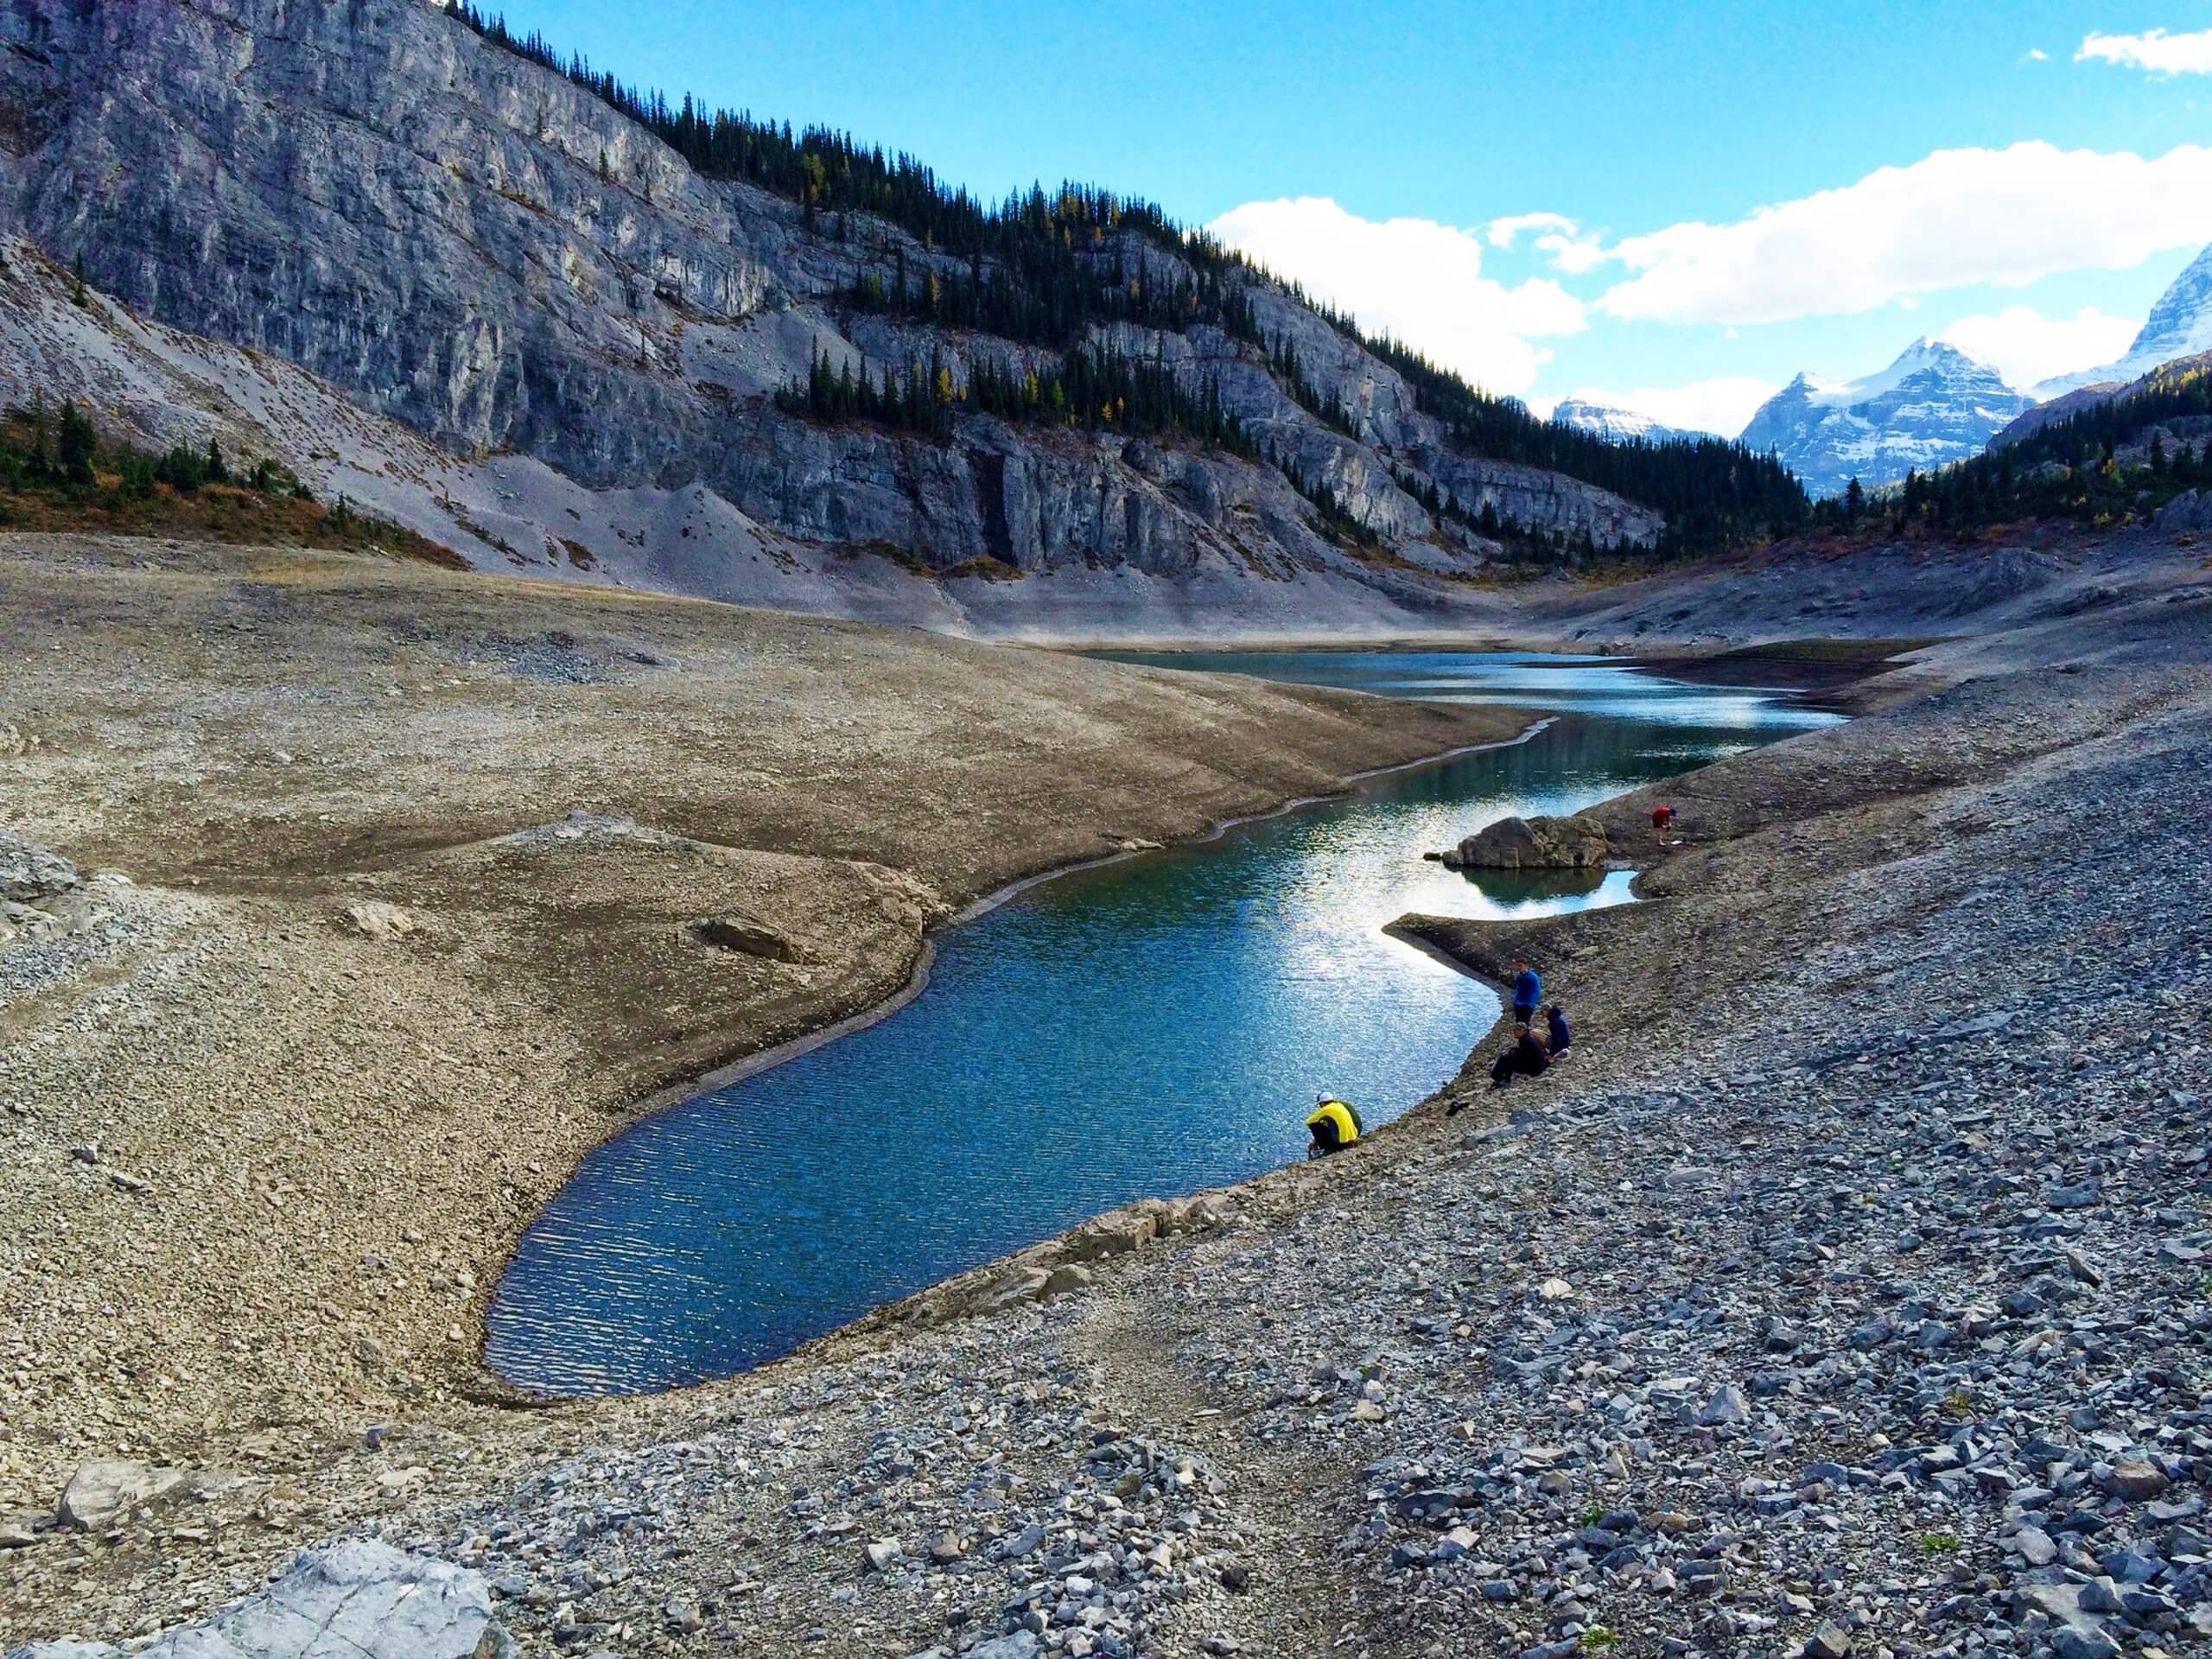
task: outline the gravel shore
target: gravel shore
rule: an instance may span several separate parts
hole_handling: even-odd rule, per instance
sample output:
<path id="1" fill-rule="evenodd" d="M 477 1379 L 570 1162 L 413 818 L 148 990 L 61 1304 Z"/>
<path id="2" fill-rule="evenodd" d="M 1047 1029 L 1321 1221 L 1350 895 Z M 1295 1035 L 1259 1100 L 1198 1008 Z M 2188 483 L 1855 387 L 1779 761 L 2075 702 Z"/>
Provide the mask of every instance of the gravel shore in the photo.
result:
<path id="1" fill-rule="evenodd" d="M 372 1391 L 314 1368 L 355 1302 L 332 1308 L 326 1337 L 236 1353 L 228 1382 L 297 1363 L 302 1416 L 112 1433 L 23 1446 L 67 1389 L 107 1410 L 154 1353 L 97 1364 L 99 1333 L 133 1319 L 98 1267 L 68 1236 L 103 1205 L 162 1203 L 111 1183 L 67 1150 L 92 1125 L 48 1121 L 91 1089 L 48 1094 L 0 1074 L 13 1140 L 73 1185 L 10 1241 L 10 1308 L 78 1301 L 84 1335 L 48 1319 L 14 1370 L 7 1491 L 24 1510 L 1 1534 L 0 1637 L 149 1633 L 256 1591 L 303 1544 L 350 1537 L 468 1574 L 487 1630 L 526 1652 L 1065 1655 L 1592 1653 L 1925 1656 L 2179 1654 L 2212 1635 L 2209 1098 L 2212 1100 L 2212 698 L 2201 578 L 2106 610 L 2067 633 L 1923 654 L 1894 707 L 1670 784 L 1688 837 L 1641 880 L 1647 904 L 1518 926 L 1407 920 L 1404 929 L 1482 972 L 1525 951 L 1577 1014 L 1577 1053 L 1543 1079 L 1491 1094 L 1485 1044 L 1454 1086 L 1351 1154 L 1270 1175 L 1200 1205 L 1107 1217 L 1049 1294 L 1011 1268 L 971 1275 L 746 1378 L 654 1399 L 520 1410 L 466 1396 L 458 1370 Z M 146 993 L 139 1034 L 88 988 L 5 1028 L 7 1065 L 138 1042 L 155 1067 L 171 1040 Z M 242 897 L 245 872 L 192 889 L 180 866 L 99 925 L 192 942 L 226 925 L 188 907 L 306 906 L 309 890 Z M 327 1103 L 398 1058 L 342 1013 L 364 982 L 334 979 L 284 1032 L 328 1019 L 355 1044 L 304 1048 L 284 1067 Z M 392 961 L 316 890 L 288 972 Z M 220 1006 L 238 951 L 164 953 L 184 1008 Z M 149 1465 L 86 1486 L 83 1524 L 50 1520 L 67 1460 L 98 1449 Z M 273 1250 L 303 1254 L 340 1205 L 279 1187 Z M 591 1069 L 569 1024 L 531 1025 L 539 1084 Z M 521 1030 L 476 1005 L 425 1039 L 465 1056 Z M 629 830 L 540 816 L 613 859 L 673 857 Z M 449 1128 L 479 1158 L 505 1149 L 512 1091 Z M 434 855 L 412 852 L 361 893 L 410 908 Z M 442 877 L 436 916 L 538 845 Z M 710 846 L 697 817 L 574 800 Z M 422 1178 L 348 1142 L 359 1192 Z M 428 1253 L 353 1271 L 370 1286 L 445 1272 Z M 205 1259 L 261 1249 L 227 1210 Z M 1643 799 L 1599 811 L 1633 854 Z M 100 868 L 99 824 L 49 843 Z M 1092 810 L 1086 834 L 1177 831 Z M 897 865 L 941 898 L 981 889 Z M 467 1333 L 474 1304 L 448 1277 L 449 1319 Z M 302 1146 L 330 1130 L 296 1104 L 290 1127 Z M 386 1140 L 423 1136 L 389 1096 Z M 31 819 L 58 823 L 70 767 Z M 101 1224 L 98 1249 L 128 1252 L 129 1230 Z M 515 1183 L 509 1229 L 543 1187 Z"/>

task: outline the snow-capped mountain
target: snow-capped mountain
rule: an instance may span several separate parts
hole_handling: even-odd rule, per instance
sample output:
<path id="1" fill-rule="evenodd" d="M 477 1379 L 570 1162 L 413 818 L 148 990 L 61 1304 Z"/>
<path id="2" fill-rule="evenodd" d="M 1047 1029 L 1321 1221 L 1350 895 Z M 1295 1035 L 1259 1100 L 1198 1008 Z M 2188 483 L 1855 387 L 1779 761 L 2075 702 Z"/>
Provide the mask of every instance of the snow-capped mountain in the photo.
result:
<path id="1" fill-rule="evenodd" d="M 1551 421 L 1616 442 L 1639 441 L 1655 443 L 1707 435 L 1665 425 L 1642 413 L 1580 398 L 1568 397 L 1559 401 L 1550 416 Z"/>
<path id="2" fill-rule="evenodd" d="M 2048 400 L 2090 385 L 2132 382 L 2171 360 L 2212 350 L 2212 245 L 2208 245 L 2160 296 L 2124 358 L 2113 363 L 2054 378 L 2031 389 L 2037 400 Z"/>
<path id="3" fill-rule="evenodd" d="M 1816 496 L 1841 493 L 1853 475 L 1867 488 L 1897 480 L 1913 468 L 1924 471 L 1980 452 L 1991 436 L 2031 405 L 2033 400 L 2006 385 L 1995 370 L 1947 343 L 1922 338 L 1882 371 L 1856 380 L 1834 384 L 1802 373 L 1758 410 L 1740 436 L 1754 450 L 1775 452 Z"/>

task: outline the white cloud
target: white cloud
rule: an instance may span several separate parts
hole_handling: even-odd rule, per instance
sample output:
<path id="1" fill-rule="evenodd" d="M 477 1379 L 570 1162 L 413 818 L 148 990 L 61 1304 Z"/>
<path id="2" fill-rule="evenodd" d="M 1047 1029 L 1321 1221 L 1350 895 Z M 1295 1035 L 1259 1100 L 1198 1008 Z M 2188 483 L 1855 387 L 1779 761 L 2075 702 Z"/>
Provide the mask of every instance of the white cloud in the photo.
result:
<path id="1" fill-rule="evenodd" d="M 2022 62 L 2042 62 L 2048 61 L 2048 54 L 2039 48 L 2031 48 L 2023 56 Z"/>
<path id="2" fill-rule="evenodd" d="M 1583 303 L 1548 278 L 1533 278 L 1510 287 L 1482 275 L 1482 244 L 1473 232 L 1427 219 L 1366 220 L 1324 197 L 1246 203 L 1211 222 L 1206 228 L 1224 244 L 1304 286 L 1307 292 L 1352 314 L 1368 331 L 1390 334 L 1477 384 L 1495 391 L 1519 394 L 1529 388 L 1550 353 L 1532 340 L 1580 332 L 1587 325 Z"/>
<path id="3" fill-rule="evenodd" d="M 2175 35 L 2158 27 L 2142 34 L 2130 35 L 2089 33 L 2075 53 L 2075 61 L 2099 60 L 2162 76 L 2212 73 L 2212 29 Z"/>
<path id="4" fill-rule="evenodd" d="M 1541 230 L 1572 233 L 1578 229 L 1577 220 L 1565 215 L 1546 211 L 1503 217 L 1492 220 L 1487 227 L 1487 237 L 1492 245 L 1503 250 L 1510 250 L 1521 232 L 1530 230 Z"/>
<path id="5" fill-rule="evenodd" d="M 1607 257 L 1601 235 L 1583 230 L 1576 219 L 1557 213 L 1538 212 L 1496 219 L 1487 227 L 1487 238 L 1493 246 L 1510 251 L 1522 231 L 1534 230 L 1543 232 L 1534 241 L 1535 249 L 1547 256 L 1554 268 L 1568 275 L 1584 274 Z"/>
<path id="6" fill-rule="evenodd" d="M 2083 306 L 2071 317 L 2051 318 L 2026 305 L 2013 305 L 1993 315 L 1969 315 L 1949 326 L 1940 337 L 1997 369 L 2011 386 L 2024 388 L 2062 374 L 2115 360 L 2126 352 L 2141 322 L 2107 314 L 2092 306 Z"/>
<path id="7" fill-rule="evenodd" d="M 2024 142 L 2004 149 L 1969 149 L 1936 152 L 1909 166 L 1884 168 L 1849 185 L 1762 208 L 1732 224 L 1687 222 L 1622 240 L 1605 252 L 1633 274 L 1599 299 L 1598 308 L 1620 319 L 1744 323 L 1867 311 L 1908 296 L 1969 285 L 2023 286 L 2054 271 L 2087 268 L 2125 270 L 2164 250 L 2200 245 L 2212 235 L 2212 148 L 2184 145 L 2150 160 L 2129 152 L 2063 151 L 2045 142 Z"/>
<path id="8" fill-rule="evenodd" d="M 1758 408 L 1779 388 L 1774 382 L 1751 377 L 1726 376 L 1712 378 L 1678 386 L 1620 391 L 1583 387 L 1568 395 L 1592 402 L 1645 415 L 1668 426 L 1687 430 L 1708 432 L 1732 439 L 1740 433 Z"/>

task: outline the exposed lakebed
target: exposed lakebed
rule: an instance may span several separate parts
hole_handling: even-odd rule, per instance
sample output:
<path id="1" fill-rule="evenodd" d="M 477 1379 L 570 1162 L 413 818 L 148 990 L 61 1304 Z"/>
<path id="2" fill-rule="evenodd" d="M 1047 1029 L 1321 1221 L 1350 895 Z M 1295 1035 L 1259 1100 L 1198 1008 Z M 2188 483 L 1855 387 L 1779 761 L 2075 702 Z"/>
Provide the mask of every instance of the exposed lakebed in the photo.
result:
<path id="1" fill-rule="evenodd" d="M 1367 780 L 1352 795 L 1233 827 L 1216 839 L 1067 874 L 1033 887 L 941 938 L 927 989 L 886 1019 L 639 1122 L 594 1151 L 524 1238 L 489 1309 L 488 1363 L 516 1384 L 556 1395 L 645 1391 L 737 1373 L 879 1306 L 1141 1196 L 1172 1196 L 1249 1177 L 1303 1155 L 1305 1111 L 1322 1089 L 1351 1098 L 1373 1126 L 1399 1116 L 1448 1079 L 1499 1010 L 1491 990 L 1381 931 L 1405 912 L 1504 917 L 1627 901 L 1629 876 L 1457 875 L 1420 859 L 1503 815 L 1573 810 L 1644 782 L 1834 719 L 1764 693 L 1672 683 L 1604 661 L 1511 653 L 1196 653 L 1135 660 L 1363 689 L 1392 696 L 1504 703 L 1556 717 L 1531 740 Z"/>

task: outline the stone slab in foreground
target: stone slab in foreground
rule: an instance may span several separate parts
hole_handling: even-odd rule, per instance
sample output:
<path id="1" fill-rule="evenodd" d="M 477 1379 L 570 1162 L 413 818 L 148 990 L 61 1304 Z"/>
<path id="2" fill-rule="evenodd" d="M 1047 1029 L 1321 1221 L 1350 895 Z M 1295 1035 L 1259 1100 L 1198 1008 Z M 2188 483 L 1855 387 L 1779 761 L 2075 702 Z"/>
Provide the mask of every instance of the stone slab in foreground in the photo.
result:
<path id="1" fill-rule="evenodd" d="M 139 1659 L 505 1659 L 514 1651 L 511 1639 L 492 1621 L 490 1592 L 482 1574 L 371 1541 L 359 1541 L 302 1554 L 278 1581 L 203 1623 L 168 1631 L 135 1651 Z M 13 1650 L 6 1659 L 118 1659 L 125 1650 L 110 1643 L 64 1640 L 33 1644 Z"/>

